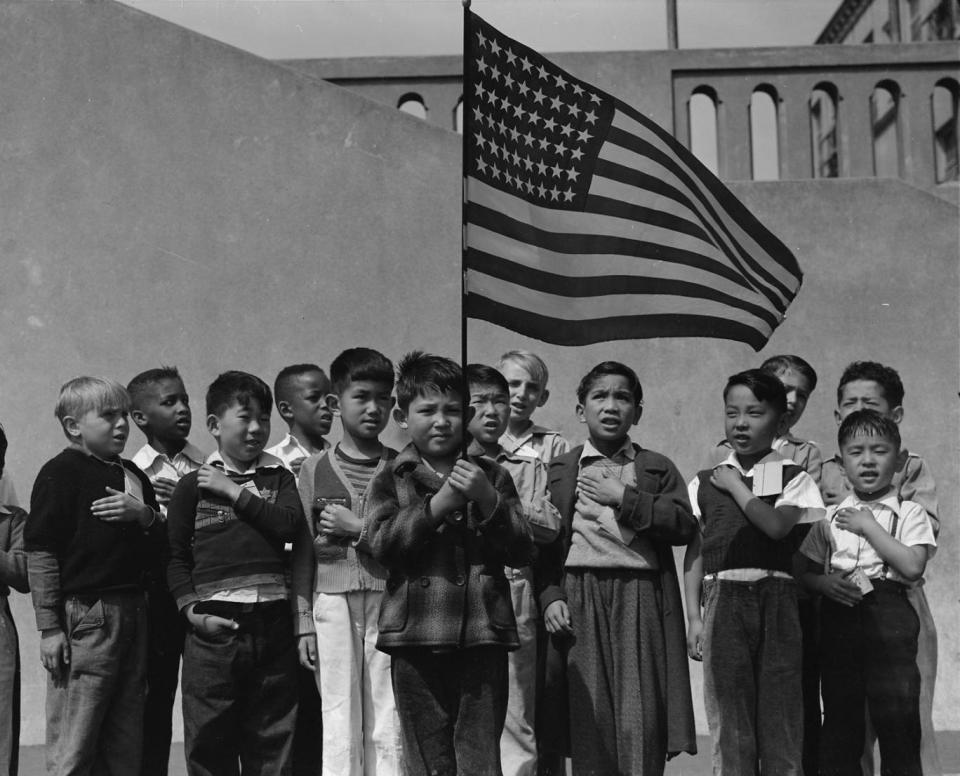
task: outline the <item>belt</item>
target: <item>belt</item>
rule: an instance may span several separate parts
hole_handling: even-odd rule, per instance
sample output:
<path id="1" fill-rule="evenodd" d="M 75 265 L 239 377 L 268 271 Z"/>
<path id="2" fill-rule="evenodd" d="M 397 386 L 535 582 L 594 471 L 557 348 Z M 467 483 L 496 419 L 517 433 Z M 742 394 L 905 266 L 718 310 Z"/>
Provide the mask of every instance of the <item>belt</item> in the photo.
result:
<path id="1" fill-rule="evenodd" d="M 794 578 L 788 573 L 780 571 L 755 568 L 739 568 L 722 570 L 718 572 L 704 575 L 703 580 L 708 581 L 716 580 L 742 582 L 756 582 L 767 578 L 790 579 Z"/>

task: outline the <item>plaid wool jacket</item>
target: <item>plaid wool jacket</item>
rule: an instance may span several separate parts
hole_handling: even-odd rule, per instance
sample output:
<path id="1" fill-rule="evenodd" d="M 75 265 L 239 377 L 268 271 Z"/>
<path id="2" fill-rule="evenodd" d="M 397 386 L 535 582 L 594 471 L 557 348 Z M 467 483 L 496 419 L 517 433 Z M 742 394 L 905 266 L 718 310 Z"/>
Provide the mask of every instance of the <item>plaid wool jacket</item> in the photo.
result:
<path id="1" fill-rule="evenodd" d="M 503 566 L 522 567 L 530 563 L 534 544 L 514 485 L 507 471 L 495 463 L 479 457 L 469 458 L 485 472 L 499 495 L 496 510 L 485 519 L 473 503 L 467 504 L 465 516 L 458 512 L 439 519 L 430 514 L 429 499 L 439 491 L 443 480 L 423 463 L 417 450 L 411 444 L 372 481 L 368 505 L 369 542 L 372 554 L 389 572 L 381 604 L 377 648 L 386 652 L 411 646 L 446 650 L 493 645 L 515 650 L 519 645 L 508 583 Z"/>

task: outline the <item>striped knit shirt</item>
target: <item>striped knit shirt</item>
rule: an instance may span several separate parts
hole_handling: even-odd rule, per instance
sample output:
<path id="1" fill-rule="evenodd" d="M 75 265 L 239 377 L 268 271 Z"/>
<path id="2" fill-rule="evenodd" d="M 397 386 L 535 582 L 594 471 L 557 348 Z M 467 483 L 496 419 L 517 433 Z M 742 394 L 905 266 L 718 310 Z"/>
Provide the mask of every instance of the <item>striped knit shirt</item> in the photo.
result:
<path id="1" fill-rule="evenodd" d="M 340 468 L 353 489 L 357 493 L 364 494 L 380 463 L 381 457 L 359 459 L 348 456 L 338 444 L 335 449 L 336 458 Z"/>

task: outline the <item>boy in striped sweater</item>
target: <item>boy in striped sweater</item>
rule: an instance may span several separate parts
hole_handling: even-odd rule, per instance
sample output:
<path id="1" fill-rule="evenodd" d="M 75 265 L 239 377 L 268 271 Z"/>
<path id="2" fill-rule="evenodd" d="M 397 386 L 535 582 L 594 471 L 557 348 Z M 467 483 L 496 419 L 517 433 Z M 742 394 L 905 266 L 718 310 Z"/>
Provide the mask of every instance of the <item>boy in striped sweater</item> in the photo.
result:
<path id="1" fill-rule="evenodd" d="M 391 683 L 389 656 L 376 650 L 378 614 L 386 573 L 370 554 L 367 542 L 366 505 L 370 482 L 397 453 L 379 441 L 393 405 L 393 365 L 385 356 L 369 348 L 352 348 L 341 353 L 330 366 L 333 394 L 329 404 L 343 426 L 343 440 L 334 448 L 309 457 L 300 469 L 299 490 L 308 521 L 294 545 L 293 572 L 300 664 L 314 671 L 322 702 L 323 774 L 333 776 L 390 776 L 400 773 L 399 731 Z"/>

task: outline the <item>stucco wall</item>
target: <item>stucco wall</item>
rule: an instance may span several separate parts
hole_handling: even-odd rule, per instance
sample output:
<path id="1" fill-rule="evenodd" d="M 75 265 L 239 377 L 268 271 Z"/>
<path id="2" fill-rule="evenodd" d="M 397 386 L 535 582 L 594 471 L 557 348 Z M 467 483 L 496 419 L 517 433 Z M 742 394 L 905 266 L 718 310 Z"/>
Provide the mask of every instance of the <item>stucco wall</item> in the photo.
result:
<path id="1" fill-rule="evenodd" d="M 184 374 L 197 416 L 193 440 L 210 450 L 201 419 L 204 388 L 223 369 L 244 368 L 270 380 L 283 365 L 312 359 L 326 365 L 343 347 L 373 345 L 395 358 L 413 347 L 459 355 L 460 138 L 358 96 L 111 3 L 0 2 L 0 255 L 4 274 L 0 289 L 0 415 L 11 442 L 8 464 L 24 499 L 38 467 L 64 444 L 51 412 L 61 382 L 82 372 L 127 379 L 144 368 L 174 362 Z M 708 340 L 639 341 L 570 349 L 545 346 L 485 323 L 470 323 L 470 359 L 490 361 L 510 346 L 541 351 L 552 368 L 552 397 L 540 418 L 578 440 L 582 434 L 572 417 L 575 381 L 594 362 L 613 356 L 637 367 L 648 395 L 638 438 L 672 456 L 687 476 L 702 464 L 704 450 L 721 435 L 720 386 L 727 375 L 773 352 L 795 351 L 814 363 L 823 379 L 798 430 L 833 450 L 832 393 L 841 368 L 854 358 L 873 358 L 898 366 L 907 384 L 905 439 L 929 460 L 941 484 L 945 542 L 929 571 L 930 590 L 941 633 L 938 727 L 960 729 L 960 711 L 947 699 L 960 697 L 957 607 L 958 335 L 957 210 L 945 202 L 891 180 L 736 185 L 749 206 L 796 251 L 807 280 L 787 320 L 760 356 L 740 344 Z M 24 743 L 42 741 L 43 680 L 29 602 L 14 597 L 24 656 Z M 284 433 L 275 415 L 274 441 Z M 143 441 L 134 431 L 129 452 Z M 694 690 L 701 713 L 699 676 Z"/>

